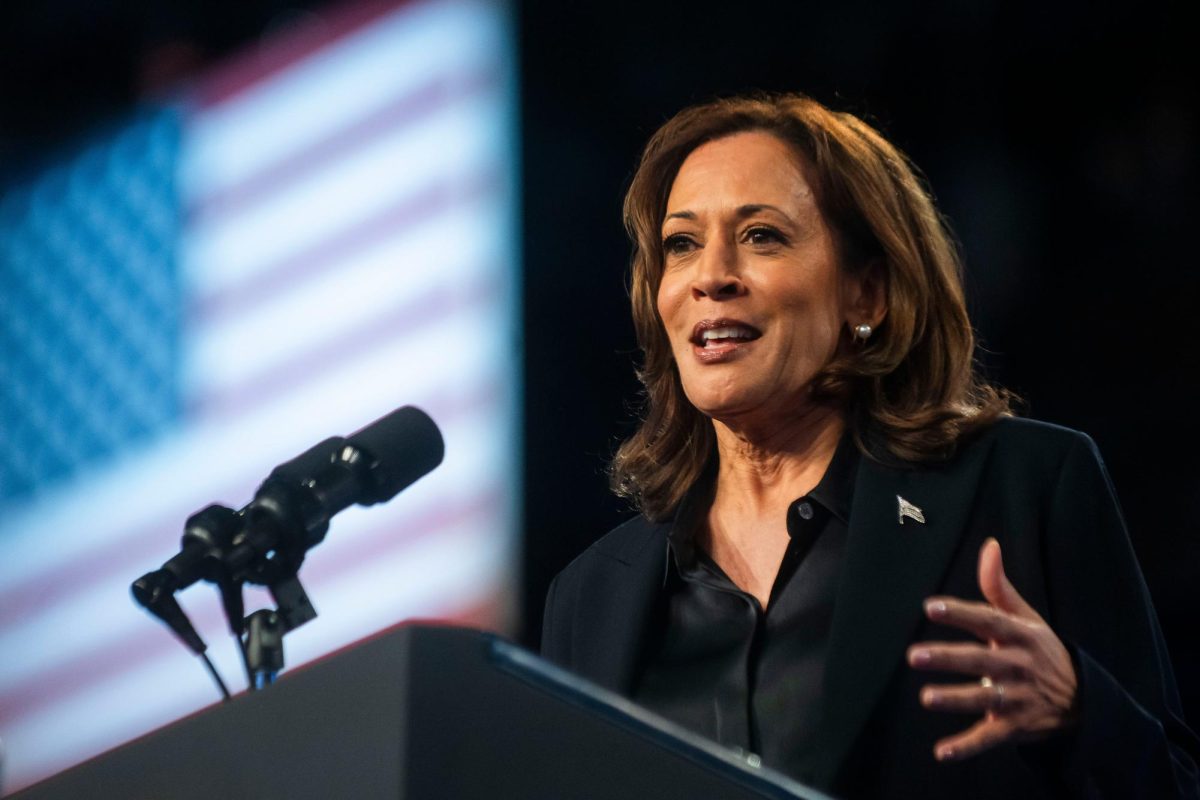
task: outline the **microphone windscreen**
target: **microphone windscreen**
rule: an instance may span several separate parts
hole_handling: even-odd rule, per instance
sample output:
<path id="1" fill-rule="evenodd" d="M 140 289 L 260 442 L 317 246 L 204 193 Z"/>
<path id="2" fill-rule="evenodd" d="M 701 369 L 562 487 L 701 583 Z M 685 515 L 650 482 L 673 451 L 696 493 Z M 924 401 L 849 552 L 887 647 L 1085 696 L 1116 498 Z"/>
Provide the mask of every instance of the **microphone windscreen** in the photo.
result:
<path id="1" fill-rule="evenodd" d="M 390 413 L 348 437 L 347 441 L 372 459 L 374 463 L 370 472 L 374 497 L 362 497 L 359 502 L 366 504 L 384 502 L 441 464 L 444 453 L 444 442 L 436 423 L 424 412 L 412 406 L 404 406 Z"/>

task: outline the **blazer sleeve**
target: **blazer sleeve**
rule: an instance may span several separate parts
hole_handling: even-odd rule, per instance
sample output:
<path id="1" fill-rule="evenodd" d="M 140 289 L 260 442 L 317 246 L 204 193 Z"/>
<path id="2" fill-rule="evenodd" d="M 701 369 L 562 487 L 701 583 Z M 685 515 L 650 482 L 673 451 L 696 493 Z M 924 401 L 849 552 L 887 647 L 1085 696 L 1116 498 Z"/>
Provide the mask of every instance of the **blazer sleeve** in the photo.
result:
<path id="1" fill-rule="evenodd" d="M 1200 798 L 1197 764 L 1200 760 L 1200 742 L 1183 722 L 1181 705 L 1169 658 L 1147 588 L 1135 558 L 1109 477 L 1092 439 L 1080 434 L 1064 459 L 1057 486 L 1052 495 L 1045 544 L 1048 565 L 1051 623 L 1074 655 L 1079 683 L 1079 724 L 1061 762 L 1064 778 L 1073 795 L 1089 798 Z"/>

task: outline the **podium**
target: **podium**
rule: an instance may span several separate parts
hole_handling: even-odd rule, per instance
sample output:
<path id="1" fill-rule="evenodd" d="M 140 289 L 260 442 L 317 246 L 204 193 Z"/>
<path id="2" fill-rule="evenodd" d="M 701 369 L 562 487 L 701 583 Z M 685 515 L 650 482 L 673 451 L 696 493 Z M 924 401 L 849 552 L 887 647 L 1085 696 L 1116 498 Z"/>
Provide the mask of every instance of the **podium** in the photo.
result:
<path id="1" fill-rule="evenodd" d="M 755 768 L 734 754 L 489 634 L 461 628 L 407 624 L 287 675 L 264 691 L 240 695 L 52 777 L 14 796 L 26 800 L 90 797 L 198 799 L 239 798 L 399 798 L 403 800 L 686 798 L 768 798 L 816 800 L 825 796 L 764 768 Z"/>

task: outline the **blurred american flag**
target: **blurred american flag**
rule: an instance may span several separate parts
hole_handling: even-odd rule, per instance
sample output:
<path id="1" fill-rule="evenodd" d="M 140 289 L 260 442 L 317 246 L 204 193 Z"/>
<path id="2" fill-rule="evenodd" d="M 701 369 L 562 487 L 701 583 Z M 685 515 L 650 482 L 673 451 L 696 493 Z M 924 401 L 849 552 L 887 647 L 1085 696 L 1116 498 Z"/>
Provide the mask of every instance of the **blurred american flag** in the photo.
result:
<path id="1" fill-rule="evenodd" d="M 287 637 L 289 668 L 412 616 L 462 619 L 503 631 L 509 623 L 518 511 L 519 368 L 515 62 L 507 9 L 489 1 L 429 0 L 338 7 L 204 76 L 165 106 L 148 107 L 7 190 L 0 201 L 1 337 L 0 428 L 0 727 L 10 791 L 214 701 L 216 689 L 182 644 L 130 601 L 128 583 L 174 554 L 185 517 L 212 501 L 239 508 L 270 469 L 327 436 L 352 432 L 401 404 L 419 405 L 437 421 L 447 441 L 444 465 L 384 507 L 344 511 L 299 573 L 321 617 Z M 214 592 L 195 588 L 180 597 L 228 682 L 240 685 L 241 667 Z M 249 611 L 270 601 L 257 589 L 246 598 Z"/>

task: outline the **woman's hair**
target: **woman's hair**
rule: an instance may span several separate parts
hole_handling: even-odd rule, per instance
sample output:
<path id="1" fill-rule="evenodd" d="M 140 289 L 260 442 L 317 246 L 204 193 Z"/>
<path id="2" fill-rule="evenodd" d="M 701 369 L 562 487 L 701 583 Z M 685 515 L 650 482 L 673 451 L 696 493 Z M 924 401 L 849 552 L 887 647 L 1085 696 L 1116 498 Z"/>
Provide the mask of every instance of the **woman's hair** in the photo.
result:
<path id="1" fill-rule="evenodd" d="M 704 143 L 744 131 L 765 131 L 788 143 L 808 165 L 817 202 L 836 239 L 841 269 L 856 275 L 871 270 L 885 288 L 887 315 L 867 343 L 839 349 L 839 355 L 812 379 L 813 397 L 842 406 L 857 447 L 868 457 L 889 464 L 940 461 L 952 456 L 960 440 L 1010 413 L 1010 394 L 987 384 L 974 370 L 974 338 L 965 305 L 958 252 L 914 165 L 874 129 L 850 113 L 834 112 L 804 95 L 790 94 L 727 98 L 685 109 L 664 124 L 649 140 L 624 202 L 624 223 L 633 243 L 630 290 L 634 325 L 645 358 L 638 375 L 645 388 L 643 416 L 638 430 L 619 448 L 611 468 L 612 487 L 652 520 L 668 516 L 716 452 L 712 422 L 687 401 L 655 301 L 664 268 L 661 229 L 673 180 L 687 155 Z"/>

